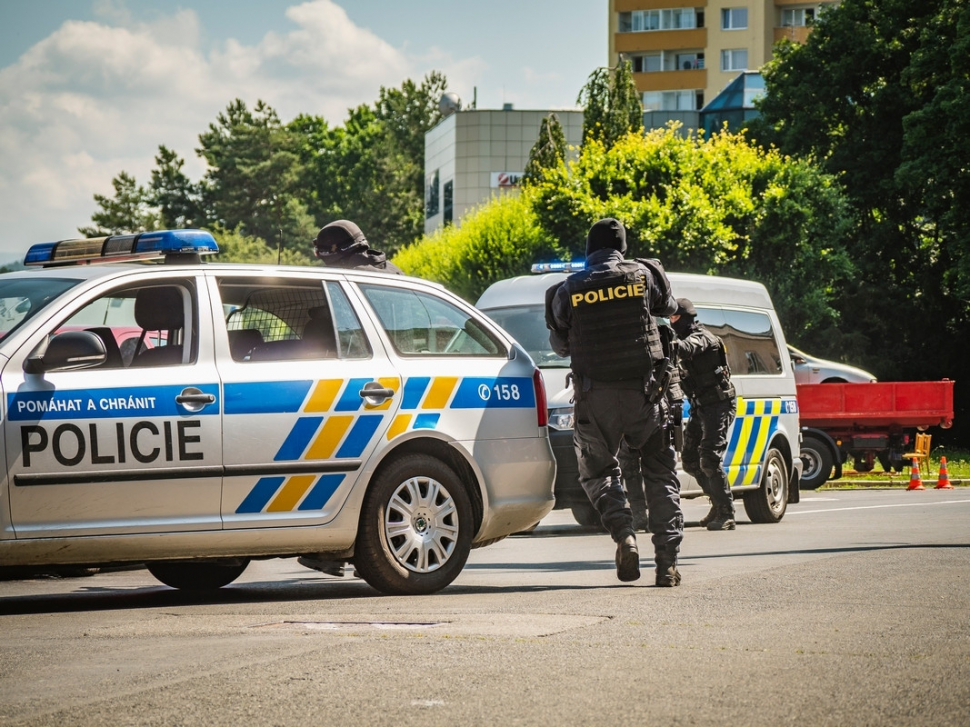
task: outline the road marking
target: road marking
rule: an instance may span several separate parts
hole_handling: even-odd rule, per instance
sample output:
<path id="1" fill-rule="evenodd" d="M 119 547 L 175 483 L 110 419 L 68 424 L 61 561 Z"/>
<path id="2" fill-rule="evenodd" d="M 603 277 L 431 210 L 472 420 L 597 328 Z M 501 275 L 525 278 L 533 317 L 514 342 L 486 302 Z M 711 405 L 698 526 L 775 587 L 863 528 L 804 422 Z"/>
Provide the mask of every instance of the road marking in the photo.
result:
<path id="1" fill-rule="evenodd" d="M 906 507 L 925 506 L 932 506 L 952 504 L 970 504 L 970 499 L 966 500 L 961 500 L 921 503 L 915 502 L 911 503 L 889 504 L 885 505 L 863 506 L 836 508 L 827 508 L 823 509 L 802 511 L 803 510 L 789 510 L 785 513 L 790 516 L 795 515 L 857 510 Z"/>

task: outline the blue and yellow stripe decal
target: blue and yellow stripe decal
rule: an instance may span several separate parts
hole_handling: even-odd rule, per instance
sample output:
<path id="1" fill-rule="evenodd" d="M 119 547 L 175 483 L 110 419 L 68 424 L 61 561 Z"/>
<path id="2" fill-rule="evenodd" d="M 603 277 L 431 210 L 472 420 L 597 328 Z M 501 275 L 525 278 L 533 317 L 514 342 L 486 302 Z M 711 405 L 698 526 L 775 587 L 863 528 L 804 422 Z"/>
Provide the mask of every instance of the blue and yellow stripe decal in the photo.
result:
<path id="1" fill-rule="evenodd" d="M 791 413 L 791 402 L 786 402 L 780 398 L 766 399 L 747 399 L 738 396 L 736 418 L 731 431 L 724 460 L 729 482 L 732 487 L 758 484 L 760 480 L 763 463 L 768 446 L 778 427 L 779 417 L 784 413 Z"/>
<path id="2" fill-rule="evenodd" d="M 410 430 L 437 429 L 443 411 L 503 408 L 534 408 L 536 404 L 532 379 L 525 377 L 430 377 L 418 376 L 403 381 L 397 376 L 376 379 L 381 385 L 394 391 L 395 395 L 376 405 L 367 404 L 359 392 L 374 378 L 331 379 L 225 384 L 225 416 L 290 413 L 298 414 L 273 458 L 276 463 L 316 461 L 353 460 L 361 457 L 381 429 L 388 412 L 399 398 L 398 411 L 387 430 L 386 439 L 391 440 Z M 259 479 L 238 507 L 236 513 L 284 512 L 322 510 L 347 475 L 337 474 L 309 474 L 265 476 Z"/>

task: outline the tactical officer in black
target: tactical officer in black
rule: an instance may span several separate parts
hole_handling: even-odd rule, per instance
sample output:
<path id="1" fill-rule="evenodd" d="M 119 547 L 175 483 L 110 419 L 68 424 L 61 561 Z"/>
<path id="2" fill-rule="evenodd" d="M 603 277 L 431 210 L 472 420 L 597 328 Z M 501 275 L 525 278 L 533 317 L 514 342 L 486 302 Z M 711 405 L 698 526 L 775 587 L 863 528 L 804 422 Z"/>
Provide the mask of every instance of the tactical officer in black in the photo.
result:
<path id="1" fill-rule="evenodd" d="M 370 248 L 364 234 L 356 224 L 347 220 L 337 220 L 321 228 L 313 242 L 315 256 L 322 260 L 327 267 L 336 267 L 348 269 L 360 269 L 402 275 L 403 271 L 387 261 L 384 253 Z M 339 577 L 344 576 L 344 561 L 327 560 L 313 556 L 302 556 L 297 561 L 306 567 Z"/>
<path id="2" fill-rule="evenodd" d="M 353 269 L 358 269 L 397 274 L 404 274 L 401 270 L 387 261 L 384 253 L 370 248 L 364 234 L 355 223 L 345 220 L 337 220 L 321 228 L 313 242 L 315 255 L 322 260 L 326 266 Z"/>
<path id="3" fill-rule="evenodd" d="M 649 517 L 645 487 L 639 451 L 632 449 L 624 438 L 621 442 L 617 456 L 627 496 L 632 511 L 634 531 L 652 532 Z M 680 382 L 679 369 L 676 358 L 676 347 L 670 344 L 675 335 L 672 328 L 661 326 L 660 330 L 665 342 L 665 352 L 670 352 L 670 380 L 661 410 L 676 451 L 683 451 L 683 422 L 682 418 L 684 395 Z"/>
<path id="4" fill-rule="evenodd" d="M 616 219 L 602 219 L 592 226 L 586 240 L 586 267 L 546 294 L 546 317 L 553 349 L 561 356 L 571 356 L 575 410 L 575 440 L 581 484 L 617 545 L 616 557 L 617 577 L 624 582 L 640 578 L 639 559 L 631 511 L 621 485 L 617 454 L 621 438 L 638 451 L 647 488 L 656 564 L 656 585 L 677 586 L 681 579 L 675 563 L 684 531 L 674 453 L 668 442 L 661 412 L 663 370 L 667 364 L 654 315 L 667 316 L 676 310 L 668 279 L 659 262 L 648 260 L 624 260 L 627 232 Z"/>
<path id="5" fill-rule="evenodd" d="M 711 501 L 712 507 L 707 516 L 699 522 L 709 530 L 734 530 L 736 525 L 733 497 L 723 464 L 728 434 L 736 415 L 736 399 L 723 342 L 696 320 L 696 310 L 690 300 L 680 297 L 676 313 L 669 318 L 678 336 L 678 352 L 682 374 L 682 385 L 690 403 L 690 414 L 684 436 L 682 463 L 685 471 L 694 476 Z"/>

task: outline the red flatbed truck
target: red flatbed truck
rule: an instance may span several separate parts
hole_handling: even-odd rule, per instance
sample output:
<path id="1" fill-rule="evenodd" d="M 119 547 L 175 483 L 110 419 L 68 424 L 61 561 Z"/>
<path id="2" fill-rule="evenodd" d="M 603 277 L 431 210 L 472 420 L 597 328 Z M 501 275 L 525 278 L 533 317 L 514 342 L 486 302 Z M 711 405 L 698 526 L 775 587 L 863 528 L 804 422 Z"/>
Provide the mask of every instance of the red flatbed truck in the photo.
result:
<path id="1" fill-rule="evenodd" d="M 836 479 L 842 476 L 842 465 L 852 456 L 856 471 L 870 471 L 878 460 L 885 471 L 893 469 L 901 472 L 911 464 L 902 457 L 911 445 L 910 433 L 914 430 L 923 431 L 933 426 L 949 429 L 954 417 L 953 394 L 954 381 L 946 379 L 940 381 L 801 384 L 796 386 L 802 436 L 801 455 L 804 466 L 800 489 L 816 489 L 829 479 Z"/>

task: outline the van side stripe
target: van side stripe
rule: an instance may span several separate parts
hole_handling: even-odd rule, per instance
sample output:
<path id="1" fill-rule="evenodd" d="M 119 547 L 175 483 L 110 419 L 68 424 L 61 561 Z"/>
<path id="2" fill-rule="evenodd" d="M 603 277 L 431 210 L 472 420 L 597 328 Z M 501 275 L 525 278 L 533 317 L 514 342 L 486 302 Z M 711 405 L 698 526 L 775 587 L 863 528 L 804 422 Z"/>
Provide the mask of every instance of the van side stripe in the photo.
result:
<path id="1" fill-rule="evenodd" d="M 320 380 L 314 388 L 307 403 L 304 408 L 305 413 L 325 412 L 329 410 L 333 403 L 343 383 L 342 379 Z"/>
<path id="2" fill-rule="evenodd" d="M 356 411 L 361 408 L 363 401 L 359 394 L 364 385 L 370 382 L 371 378 L 353 378 L 348 380 L 343 392 L 334 409 L 336 411 Z"/>
<path id="3" fill-rule="evenodd" d="M 236 510 L 236 514 L 253 513 L 257 513 L 261 512 L 270 499 L 282 484 L 285 477 L 277 476 L 272 477 L 262 477 L 256 484 Z"/>
<path id="4" fill-rule="evenodd" d="M 353 420 L 353 416 L 331 416 L 325 421 L 321 430 L 306 453 L 306 459 L 330 459 L 337 446 L 349 427 Z"/>
<path id="5" fill-rule="evenodd" d="M 313 475 L 297 475 L 290 478 L 279 491 L 267 508 L 267 512 L 286 512 L 291 511 L 300 500 L 313 482 L 315 478 Z"/>
<path id="6" fill-rule="evenodd" d="M 416 409 L 420 403 L 421 399 L 431 380 L 430 377 L 410 377 L 405 384 L 401 405 L 401 409 Z"/>
<path id="7" fill-rule="evenodd" d="M 313 383 L 311 380 L 299 381 L 259 382 L 226 384 L 224 388 L 225 404 L 226 415 L 236 414 L 289 413 L 299 412 Z"/>

